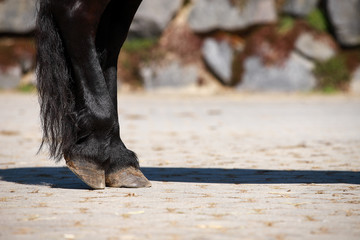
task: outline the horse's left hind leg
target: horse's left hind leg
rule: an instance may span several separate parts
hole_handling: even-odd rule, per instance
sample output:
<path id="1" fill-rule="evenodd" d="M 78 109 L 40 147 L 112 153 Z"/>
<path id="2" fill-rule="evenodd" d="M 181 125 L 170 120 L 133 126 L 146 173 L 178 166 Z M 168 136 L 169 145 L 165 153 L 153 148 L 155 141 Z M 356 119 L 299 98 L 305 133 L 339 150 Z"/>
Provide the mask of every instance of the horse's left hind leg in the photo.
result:
<path id="1" fill-rule="evenodd" d="M 136 0 L 116 1 L 112 0 L 105 10 L 100 21 L 97 31 L 96 40 L 96 48 L 100 57 L 100 62 L 112 102 L 117 116 L 117 61 L 120 50 L 126 38 L 133 17 L 141 1 L 142 0 Z M 129 187 L 150 186 L 150 182 L 145 178 L 139 169 L 129 166 L 129 162 L 132 158 L 136 158 L 136 155 L 125 147 L 119 135 L 119 126 L 117 121 L 116 125 L 117 133 L 111 136 L 110 155 L 110 159 L 109 164 L 105 170 L 106 182 L 106 186 L 113 187 Z"/>

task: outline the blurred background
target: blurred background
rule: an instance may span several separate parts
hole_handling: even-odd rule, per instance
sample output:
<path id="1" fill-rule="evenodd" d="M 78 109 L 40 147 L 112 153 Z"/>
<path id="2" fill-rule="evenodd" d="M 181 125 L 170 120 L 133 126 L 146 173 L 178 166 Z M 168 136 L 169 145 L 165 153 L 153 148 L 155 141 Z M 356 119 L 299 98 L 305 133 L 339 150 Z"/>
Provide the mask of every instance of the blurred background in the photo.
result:
<path id="1" fill-rule="evenodd" d="M 119 89 L 123 91 L 157 91 L 166 90 L 216 93 L 225 89 L 237 92 L 247 91 L 256 92 L 309 92 L 314 91 L 330 93 L 335 92 L 342 92 L 360 94 L 360 0 L 177 0 L 144 0 L 132 24 L 128 38 L 119 57 Z M 23 91 L 33 91 L 37 82 L 34 72 L 36 50 L 34 44 L 34 36 L 37 0 L 0 0 L 0 89 L 17 89 Z"/>

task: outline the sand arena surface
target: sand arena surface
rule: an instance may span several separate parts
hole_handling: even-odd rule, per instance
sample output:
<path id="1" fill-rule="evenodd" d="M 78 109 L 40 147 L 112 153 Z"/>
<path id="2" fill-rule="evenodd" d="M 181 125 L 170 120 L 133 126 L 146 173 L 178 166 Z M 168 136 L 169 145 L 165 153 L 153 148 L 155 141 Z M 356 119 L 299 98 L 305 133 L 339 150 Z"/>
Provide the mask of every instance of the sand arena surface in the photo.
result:
<path id="1" fill-rule="evenodd" d="M 47 159 L 46 153 L 35 155 L 41 138 L 36 95 L 26 94 L 0 93 L 0 239 L 200 239 L 355 239 L 360 239 L 360 98 L 344 96 L 225 95 L 196 97 L 190 96 L 125 95 L 119 97 L 119 109 L 122 139 L 128 147 L 138 154 L 143 171 L 154 186 L 149 189 L 124 189 L 108 188 L 96 191 L 90 190 L 65 167 L 64 162 L 57 164 Z"/>

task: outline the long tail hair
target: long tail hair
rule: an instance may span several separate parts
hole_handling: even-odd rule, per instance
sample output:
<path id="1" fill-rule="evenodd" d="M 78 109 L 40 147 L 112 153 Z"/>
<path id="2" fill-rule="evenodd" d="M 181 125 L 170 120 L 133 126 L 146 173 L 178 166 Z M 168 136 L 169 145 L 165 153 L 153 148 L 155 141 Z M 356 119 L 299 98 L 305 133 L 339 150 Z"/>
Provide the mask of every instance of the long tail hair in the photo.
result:
<path id="1" fill-rule="evenodd" d="M 37 85 L 40 107 L 40 115 L 43 132 L 43 136 L 39 151 L 43 148 L 44 144 L 48 144 L 49 147 L 50 157 L 58 161 L 74 142 L 74 125 L 71 118 L 74 108 L 74 98 L 71 73 L 71 68 L 66 56 L 63 42 L 57 26 L 51 12 L 50 5 L 50 0 L 40 0 L 37 22 L 36 38 L 37 48 Z"/>

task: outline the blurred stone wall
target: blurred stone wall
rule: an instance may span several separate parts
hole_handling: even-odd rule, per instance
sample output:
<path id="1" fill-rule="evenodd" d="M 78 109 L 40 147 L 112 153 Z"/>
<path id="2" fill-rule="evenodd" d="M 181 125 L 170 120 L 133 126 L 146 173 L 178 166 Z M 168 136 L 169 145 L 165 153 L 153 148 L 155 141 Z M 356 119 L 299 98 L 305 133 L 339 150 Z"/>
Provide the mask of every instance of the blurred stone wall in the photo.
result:
<path id="1" fill-rule="evenodd" d="M 33 38 L 33 32 L 35 28 L 36 10 L 36 4 L 37 0 L 0 0 L 0 88 L 3 89 L 15 88 L 20 85 L 24 81 L 35 83 L 35 77 L 33 71 L 35 64 L 35 50 Z"/>
<path id="2" fill-rule="evenodd" d="M 327 74 L 336 76 L 332 87 L 344 90 L 357 91 L 360 60 L 360 0 L 232 0 L 143 0 L 130 29 L 128 42 L 119 58 L 119 79 L 123 82 L 122 86 L 134 84 L 128 79 L 138 79 L 136 84 L 148 90 L 189 88 L 199 90 L 208 88 L 213 89 L 226 87 L 239 91 L 307 91 L 326 86 L 328 79 Z M 34 68 L 35 52 L 32 36 L 35 26 L 36 0 L 0 0 L 0 88 L 9 88 L 19 85 L 23 81 L 32 83 L 34 79 L 32 72 Z M 340 72 L 331 68 L 344 68 L 343 74 L 332 74 L 331 71 Z"/>

